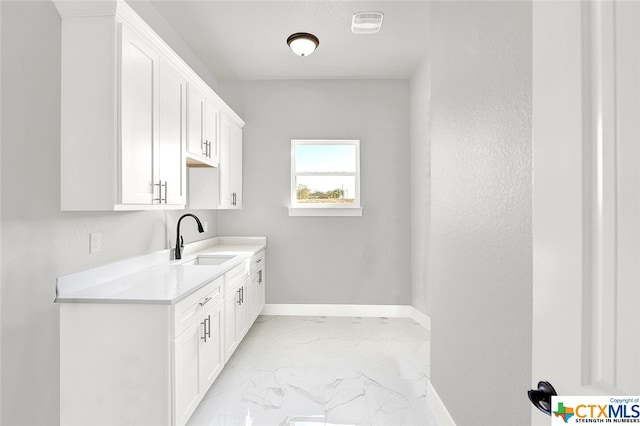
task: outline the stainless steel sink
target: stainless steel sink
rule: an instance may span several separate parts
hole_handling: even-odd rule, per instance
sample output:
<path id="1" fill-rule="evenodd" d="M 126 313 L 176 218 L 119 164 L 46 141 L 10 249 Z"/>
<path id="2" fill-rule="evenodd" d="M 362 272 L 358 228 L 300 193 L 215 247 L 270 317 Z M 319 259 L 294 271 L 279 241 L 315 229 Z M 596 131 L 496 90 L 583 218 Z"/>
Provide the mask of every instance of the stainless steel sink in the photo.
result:
<path id="1" fill-rule="evenodd" d="M 184 265 L 207 265 L 211 266 L 220 265 L 234 258 L 234 255 L 199 255 L 195 259 L 182 263 Z"/>

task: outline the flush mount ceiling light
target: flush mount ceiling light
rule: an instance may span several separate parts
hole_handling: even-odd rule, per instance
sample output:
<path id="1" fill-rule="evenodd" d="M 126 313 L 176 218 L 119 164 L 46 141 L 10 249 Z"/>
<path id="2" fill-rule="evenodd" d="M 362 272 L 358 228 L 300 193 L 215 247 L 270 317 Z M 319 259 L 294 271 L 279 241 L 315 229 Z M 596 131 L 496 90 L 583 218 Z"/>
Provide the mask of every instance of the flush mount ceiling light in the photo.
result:
<path id="1" fill-rule="evenodd" d="M 287 43 L 293 52 L 299 56 L 307 56 L 314 52 L 314 50 L 318 47 L 319 43 L 319 39 L 315 35 L 308 33 L 294 33 L 287 38 Z"/>
<path id="2" fill-rule="evenodd" d="M 374 34 L 379 32 L 381 28 L 383 17 L 384 16 L 382 12 L 358 12 L 353 14 L 352 23 L 352 33 L 357 34 Z"/>

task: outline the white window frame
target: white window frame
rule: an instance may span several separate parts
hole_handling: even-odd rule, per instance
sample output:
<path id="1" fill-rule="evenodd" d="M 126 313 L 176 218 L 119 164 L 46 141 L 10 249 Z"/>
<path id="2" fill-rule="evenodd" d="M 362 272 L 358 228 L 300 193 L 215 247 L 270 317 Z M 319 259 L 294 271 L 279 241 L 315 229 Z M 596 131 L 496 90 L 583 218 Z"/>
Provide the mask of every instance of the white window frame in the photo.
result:
<path id="1" fill-rule="evenodd" d="M 311 140 L 291 139 L 291 203 L 289 209 L 289 216 L 362 216 L 360 184 L 360 140 L 338 140 L 316 139 Z M 356 168 L 355 172 L 304 172 L 296 173 L 295 164 L 295 148 L 300 145 L 353 145 L 356 149 Z M 299 176 L 355 176 L 355 191 L 354 204 L 348 205 L 337 203 L 322 203 L 316 204 L 298 203 L 296 195 L 297 191 L 296 178 Z"/>

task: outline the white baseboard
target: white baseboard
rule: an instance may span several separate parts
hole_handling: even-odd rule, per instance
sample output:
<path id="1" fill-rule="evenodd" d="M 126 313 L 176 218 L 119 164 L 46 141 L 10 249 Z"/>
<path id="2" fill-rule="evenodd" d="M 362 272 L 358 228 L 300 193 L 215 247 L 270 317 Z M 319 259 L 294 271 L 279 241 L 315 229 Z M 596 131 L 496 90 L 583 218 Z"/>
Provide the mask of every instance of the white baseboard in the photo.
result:
<path id="1" fill-rule="evenodd" d="M 430 331 L 431 327 L 431 322 L 428 316 L 409 305 L 358 305 L 336 304 L 266 304 L 261 313 L 263 315 L 304 316 L 334 316 L 357 317 L 378 317 L 401 318 L 410 318 Z"/>
<path id="2" fill-rule="evenodd" d="M 357 317 L 374 317 L 411 318 L 411 306 L 403 305 L 357 305 L 335 304 L 266 304 L 261 314 L 266 315 L 305 316 L 334 316 Z"/>
<path id="3" fill-rule="evenodd" d="M 431 329 L 431 322 L 430 317 L 418 310 L 414 307 L 411 306 L 410 318 L 411 318 L 426 329 L 430 331 Z"/>
<path id="4" fill-rule="evenodd" d="M 426 396 L 429 407 L 430 407 L 438 425 L 441 426 L 456 426 L 455 422 L 451 416 L 443 402 L 440 398 L 437 392 L 430 381 L 427 384 L 427 391 Z"/>

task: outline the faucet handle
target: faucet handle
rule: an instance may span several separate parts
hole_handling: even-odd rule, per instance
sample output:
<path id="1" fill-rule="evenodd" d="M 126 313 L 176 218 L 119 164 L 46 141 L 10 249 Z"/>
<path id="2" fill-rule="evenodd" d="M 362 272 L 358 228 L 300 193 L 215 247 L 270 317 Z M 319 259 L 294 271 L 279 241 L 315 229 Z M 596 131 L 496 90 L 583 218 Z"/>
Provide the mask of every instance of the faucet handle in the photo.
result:
<path id="1" fill-rule="evenodd" d="M 184 248 L 184 241 L 182 236 L 180 236 L 180 247 L 181 249 Z"/>

